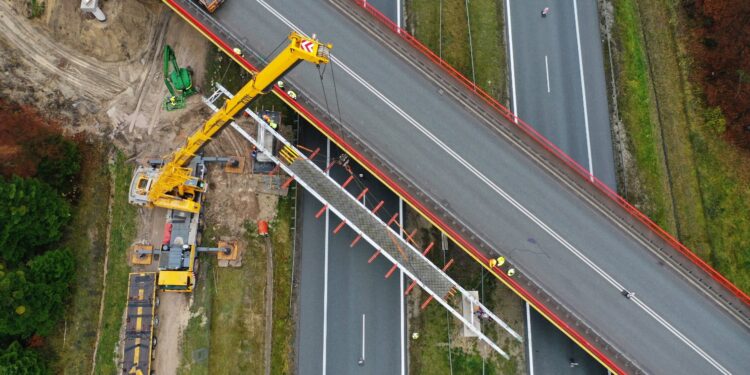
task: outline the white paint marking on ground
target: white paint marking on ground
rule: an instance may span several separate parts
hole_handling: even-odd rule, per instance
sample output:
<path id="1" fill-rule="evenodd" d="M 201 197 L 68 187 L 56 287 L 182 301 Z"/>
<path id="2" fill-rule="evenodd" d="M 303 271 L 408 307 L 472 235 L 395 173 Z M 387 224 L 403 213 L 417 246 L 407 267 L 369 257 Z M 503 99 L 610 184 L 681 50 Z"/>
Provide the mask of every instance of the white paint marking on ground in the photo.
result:
<path id="1" fill-rule="evenodd" d="M 396 4 L 397 10 L 396 14 L 397 16 L 397 23 L 396 21 L 397 26 L 401 27 L 401 0 L 397 0 Z"/>
<path id="2" fill-rule="evenodd" d="M 327 360 L 327 312 L 328 308 L 327 304 L 328 300 L 328 270 L 329 226 L 329 210 L 326 208 L 325 213 L 324 242 L 324 284 L 323 307 L 323 335 L 322 358 L 322 374 L 326 374 Z M 330 165 L 330 140 L 327 138 L 326 151 L 326 165 Z"/>
<path id="3" fill-rule="evenodd" d="M 401 341 L 400 339 L 401 347 L 401 375 L 406 375 L 406 360 L 405 356 L 406 350 L 406 339 L 405 320 L 404 301 L 405 297 L 403 293 L 404 291 L 404 275 L 403 271 L 399 267 L 400 277 L 399 297 L 400 303 L 400 314 L 401 336 Z"/>
<path id="4" fill-rule="evenodd" d="M 575 25 L 577 44 L 577 48 L 579 63 L 579 68 L 582 93 L 584 116 L 585 131 L 586 135 L 589 170 L 591 181 L 595 180 L 594 179 L 593 162 L 592 157 L 590 135 L 589 126 L 587 105 L 585 83 L 580 38 L 577 4 L 577 0 L 574 0 L 573 4 L 574 6 Z"/>
<path id="5" fill-rule="evenodd" d="M 534 375 L 533 354 L 532 338 L 531 329 L 530 304 L 526 303 L 525 304 L 526 309 L 527 331 L 528 352 L 529 354 L 529 375 Z"/>
<path id="6" fill-rule="evenodd" d="M 400 320 L 401 338 L 400 342 L 401 346 L 401 375 L 406 375 L 406 361 L 405 354 L 407 349 L 406 346 L 407 337 L 406 330 L 405 313 L 404 306 L 406 297 L 404 294 L 404 275 L 403 270 L 399 267 L 400 279 L 399 295 L 400 307 Z M 403 200 L 399 196 L 399 221 L 400 227 L 399 231 L 401 236 L 403 237 Z"/>
<path id="7" fill-rule="evenodd" d="M 362 343 L 361 358 L 364 363 L 365 357 L 365 341 L 366 329 L 365 318 L 365 314 L 362 314 Z"/>
<path id="8" fill-rule="evenodd" d="M 331 54 L 330 61 L 338 65 L 351 77 L 358 82 L 411 125 L 439 147 L 471 173 L 549 235 L 619 292 L 624 292 L 626 288 L 540 219 L 470 163 L 402 109 L 339 59 Z M 717 369 L 724 374 L 730 375 L 730 373 L 702 349 L 660 316 L 644 303 L 633 299 L 638 306 L 684 343 Z M 295 25 L 279 12 L 263 0 L 255 0 L 287 26 L 302 35 L 307 36 L 300 28 Z"/>
<path id="9" fill-rule="evenodd" d="M 548 57 L 549 56 L 545 55 L 545 64 L 546 78 L 547 88 L 547 92 L 550 93 L 550 79 L 549 72 Z"/>
<path id="10" fill-rule="evenodd" d="M 510 67 L 511 78 L 512 98 L 513 112 L 516 116 L 514 119 L 518 118 L 517 104 L 515 75 L 514 70 L 514 62 L 513 43 L 512 30 L 511 15 L 510 0 L 506 0 L 506 4 L 507 22 L 509 47 Z"/>

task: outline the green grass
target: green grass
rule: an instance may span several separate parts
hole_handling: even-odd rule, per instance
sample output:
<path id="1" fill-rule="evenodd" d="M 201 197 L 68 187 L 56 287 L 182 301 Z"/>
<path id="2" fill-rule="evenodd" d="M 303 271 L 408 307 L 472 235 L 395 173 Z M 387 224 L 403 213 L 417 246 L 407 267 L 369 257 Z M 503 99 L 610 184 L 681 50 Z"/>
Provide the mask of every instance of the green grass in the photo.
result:
<path id="1" fill-rule="evenodd" d="M 271 374 L 288 374 L 293 372 L 292 366 L 293 360 L 293 347 L 295 328 L 292 313 L 290 309 L 292 261 L 293 236 L 291 225 L 293 218 L 293 208 L 295 203 L 290 190 L 290 195 L 279 200 L 276 218 L 271 224 L 271 239 L 274 251 L 273 255 L 274 269 L 273 337 L 272 341 Z"/>
<path id="2" fill-rule="evenodd" d="M 102 289 L 102 270 L 106 246 L 106 236 L 110 186 L 111 182 L 107 162 L 107 147 L 101 143 L 80 145 L 83 158 L 81 167 L 80 190 L 80 198 L 73 207 L 72 220 L 64 238 L 64 245 L 72 250 L 76 263 L 76 273 L 70 298 L 64 316 L 64 321 L 53 335 L 48 338 L 53 354 L 52 368 L 54 373 L 69 374 L 90 374 L 93 355 L 92 350 L 96 335 L 99 312 L 99 305 Z"/>
<path id="3" fill-rule="evenodd" d="M 511 339 L 503 330 L 486 330 L 487 335 L 497 342 L 501 348 L 510 354 L 511 360 L 506 360 L 489 349 L 491 355 L 486 358 L 483 365 L 482 357 L 477 348 L 477 339 L 461 339 L 462 323 L 451 315 L 447 317 L 447 311 L 433 301 L 427 308 L 411 318 L 409 322 L 409 331 L 421 334 L 418 340 L 412 340 L 409 347 L 410 353 L 410 372 L 417 374 L 451 374 L 451 363 L 453 374 L 481 374 L 484 365 L 484 374 L 516 374 L 523 368 L 524 356 L 523 345 Z M 482 287 L 482 267 L 460 249 L 451 244 L 446 254 L 446 260 L 454 259 L 454 264 L 447 273 L 468 290 L 476 290 L 484 293 L 484 304 L 504 319 L 518 332 L 523 332 L 523 323 L 520 314 L 513 315 L 513 310 L 508 306 L 521 303 L 509 289 L 503 287 L 491 276 L 485 273 Z M 423 229 L 420 237 L 427 239 L 424 243 L 431 241 L 440 244 L 440 235 L 435 229 L 428 231 Z M 439 250 L 433 250 L 428 257 L 439 266 L 443 266 L 443 253 Z M 448 340 L 449 334 L 452 341 L 449 352 Z M 420 303 L 427 297 L 421 292 Z"/>
<path id="4" fill-rule="evenodd" d="M 110 229 L 109 251 L 106 281 L 106 291 L 104 299 L 104 308 L 98 349 L 96 353 L 96 364 L 95 373 L 110 375 L 118 372 L 115 359 L 120 354 L 115 352 L 119 339 L 119 334 L 122 323 L 122 319 L 127 297 L 127 284 L 129 269 L 126 261 L 127 251 L 133 240 L 136 233 L 136 226 L 137 208 L 128 203 L 128 194 L 129 186 L 132 175 L 132 166 L 125 163 L 125 158 L 122 153 L 118 152 L 113 165 L 110 166 L 110 173 L 113 178 L 115 191 L 112 206 L 112 215 Z"/>
<path id="5" fill-rule="evenodd" d="M 232 59 L 217 48 L 212 47 L 207 54 L 206 61 L 206 71 L 204 81 L 202 86 L 209 90 L 213 91 L 213 84 L 218 82 L 231 92 L 235 93 L 251 79 L 251 75 Z"/>
<path id="6" fill-rule="evenodd" d="M 195 300 L 191 308 L 191 316 L 184 334 L 182 362 L 178 374 L 262 374 L 264 367 L 263 359 L 264 351 L 266 250 L 262 239 L 257 237 L 257 231 L 253 223 L 246 223 L 246 236 L 243 240 L 246 248 L 242 266 L 238 268 L 218 268 L 214 257 L 204 257 L 201 261 L 201 283 L 195 293 Z M 289 304 L 290 296 L 292 236 L 291 227 L 293 198 L 280 199 L 276 218 L 271 224 L 271 241 L 274 248 L 274 303 L 271 374 L 287 374 L 292 372 L 294 327 Z M 213 246 L 226 230 L 220 227 L 212 228 L 209 224 L 203 234 L 204 245 Z M 207 360 L 195 361 L 196 350 L 209 349 Z M 232 358 L 232 366 L 226 366 L 227 358 Z"/>
<path id="7" fill-rule="evenodd" d="M 664 161 L 660 135 L 650 87 L 650 78 L 646 53 L 640 30 L 640 22 L 637 5 L 633 0 L 615 1 L 616 22 L 614 31 L 619 40 L 619 53 L 616 54 L 619 71 L 617 82 L 620 95 L 618 95 L 619 114 L 629 138 L 629 148 L 637 168 L 636 177 L 628 180 L 628 184 L 623 191 L 625 198 L 634 203 L 651 218 L 667 230 L 674 233 L 675 227 L 672 204 L 664 166 Z"/>
<path id="8" fill-rule="evenodd" d="M 190 318 L 183 333 L 182 346 L 182 357 L 177 373 L 188 375 L 209 375 L 209 361 L 211 329 L 210 323 L 212 315 L 213 299 L 216 290 L 213 275 L 215 271 L 216 262 L 213 257 L 206 257 L 200 260 L 200 266 L 196 277 L 198 282 L 193 292 L 192 301 L 190 308 Z"/>
<path id="9" fill-rule="evenodd" d="M 263 291 L 265 284 L 265 258 L 259 243 L 254 237 L 248 236 L 242 245 L 246 247 L 242 265 L 238 268 L 226 267 L 218 268 L 215 256 L 201 256 L 199 282 L 191 309 L 191 317 L 185 330 L 182 342 L 183 355 L 178 374 L 231 374 L 262 373 L 264 295 Z M 228 230 L 220 226 L 212 226 L 208 224 L 203 233 L 203 246 L 215 246 L 219 238 L 225 236 Z M 227 358 L 231 358 L 232 366 L 227 366 Z"/>
<path id="10" fill-rule="evenodd" d="M 446 0 L 442 2 L 442 31 L 441 33 L 440 2 L 431 0 L 412 0 L 407 3 L 407 12 L 410 28 L 419 40 L 468 78 L 472 80 L 471 56 L 469 42 L 469 31 L 464 0 Z M 473 0 L 468 3 L 474 59 L 476 83 L 494 97 L 502 101 L 507 101 L 506 61 L 503 37 L 504 20 L 502 4 L 496 0 Z"/>
<path id="11" fill-rule="evenodd" d="M 209 374 L 230 374 L 263 373 L 263 339 L 264 315 L 265 256 L 258 242 L 249 239 L 241 268 L 214 268 L 213 273 L 207 276 L 215 278 L 216 291 L 213 297 L 211 319 L 211 346 Z M 231 358 L 233 368 L 227 368 L 226 361 Z"/>
<path id="12" fill-rule="evenodd" d="M 721 139 L 725 121 L 719 110 L 705 107 L 700 90 L 690 79 L 692 62 L 685 46 L 691 43 L 680 3 L 674 0 L 649 1 L 641 0 L 616 0 L 615 7 L 614 39 L 619 47 L 615 54 L 620 115 L 625 126 L 638 175 L 637 181 L 628 180 L 625 197 L 638 203 L 644 212 L 670 232 L 677 234 L 682 241 L 746 292 L 750 291 L 750 222 L 750 169 L 747 156 Z"/>

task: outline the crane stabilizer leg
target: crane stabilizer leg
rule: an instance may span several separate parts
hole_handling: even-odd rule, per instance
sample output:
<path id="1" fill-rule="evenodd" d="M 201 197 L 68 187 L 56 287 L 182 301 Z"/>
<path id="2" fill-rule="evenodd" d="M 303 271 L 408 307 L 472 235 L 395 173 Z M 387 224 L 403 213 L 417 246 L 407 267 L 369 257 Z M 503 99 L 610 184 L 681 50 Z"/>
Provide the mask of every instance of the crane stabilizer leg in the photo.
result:
<path id="1" fill-rule="evenodd" d="M 195 213 L 200 212 L 200 202 L 197 198 L 205 189 L 205 183 L 200 179 L 194 178 L 189 164 L 207 142 L 223 128 L 232 121 L 234 116 L 244 108 L 253 100 L 262 94 L 288 71 L 301 61 L 306 61 L 317 65 L 329 63 L 331 45 L 322 43 L 292 31 L 289 36 L 290 44 L 275 57 L 265 68 L 260 71 L 231 99 L 227 100 L 223 106 L 194 133 L 188 138 L 185 145 L 166 158 L 164 167 L 140 167 L 136 170 L 130 189 L 129 201 L 134 204 L 161 207 Z"/>

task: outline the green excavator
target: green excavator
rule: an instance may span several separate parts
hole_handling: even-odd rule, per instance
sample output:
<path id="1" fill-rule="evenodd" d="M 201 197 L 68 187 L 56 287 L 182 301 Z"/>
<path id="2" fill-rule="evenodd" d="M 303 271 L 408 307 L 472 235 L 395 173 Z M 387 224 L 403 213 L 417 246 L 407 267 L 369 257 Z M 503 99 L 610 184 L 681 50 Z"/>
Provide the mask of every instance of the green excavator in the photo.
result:
<path id="1" fill-rule="evenodd" d="M 179 67 L 173 50 L 170 45 L 165 45 L 163 53 L 163 65 L 164 81 L 169 93 L 164 102 L 164 108 L 168 111 L 184 108 L 186 98 L 198 92 L 192 82 L 192 73 L 190 69 Z M 170 64 L 173 69 L 170 71 Z"/>

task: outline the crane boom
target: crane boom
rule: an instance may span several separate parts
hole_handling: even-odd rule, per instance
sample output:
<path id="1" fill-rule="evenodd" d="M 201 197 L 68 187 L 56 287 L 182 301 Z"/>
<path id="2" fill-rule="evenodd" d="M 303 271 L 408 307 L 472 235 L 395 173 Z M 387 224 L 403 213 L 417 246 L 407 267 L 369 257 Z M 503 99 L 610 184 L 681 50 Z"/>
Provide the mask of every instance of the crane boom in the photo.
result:
<path id="1" fill-rule="evenodd" d="M 150 175 L 137 171 L 132 184 L 130 201 L 134 203 L 196 213 L 200 210 L 200 203 L 192 198 L 204 190 L 203 182 L 193 177 L 189 165 L 199 150 L 233 119 L 233 117 L 287 72 L 293 68 L 301 61 L 307 61 L 317 65 L 329 63 L 329 50 L 333 47 L 329 44 L 323 44 L 314 39 L 308 38 L 296 32 L 292 32 L 289 36 L 290 43 L 263 69 L 259 72 L 232 98 L 228 100 L 218 111 L 187 139 L 185 145 L 174 152 L 159 171 Z"/>

